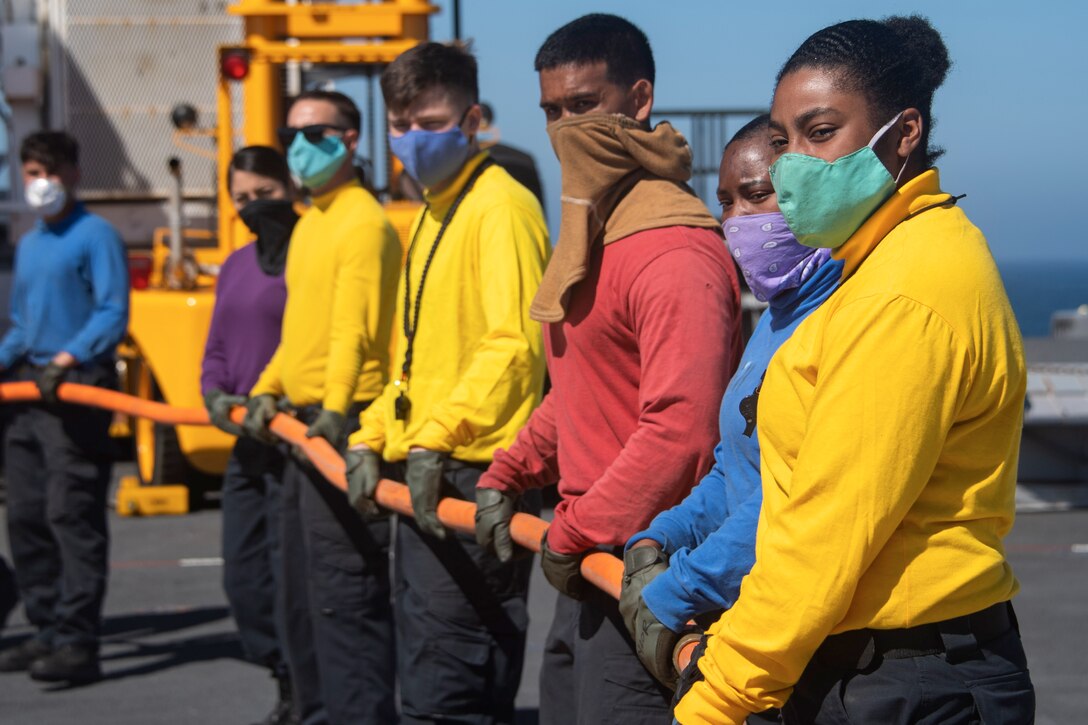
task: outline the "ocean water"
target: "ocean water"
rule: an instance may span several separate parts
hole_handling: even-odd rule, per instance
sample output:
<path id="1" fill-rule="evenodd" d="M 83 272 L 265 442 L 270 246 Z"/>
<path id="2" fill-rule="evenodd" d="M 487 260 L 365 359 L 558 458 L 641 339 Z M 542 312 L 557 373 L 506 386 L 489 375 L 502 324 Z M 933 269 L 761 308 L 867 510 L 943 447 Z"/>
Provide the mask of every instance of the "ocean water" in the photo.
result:
<path id="1" fill-rule="evenodd" d="M 1088 302 L 1088 258 L 1063 260 L 997 260 L 999 270 L 1022 333 L 1026 337 L 1048 336 L 1051 313 L 1060 309 L 1073 309 Z"/>

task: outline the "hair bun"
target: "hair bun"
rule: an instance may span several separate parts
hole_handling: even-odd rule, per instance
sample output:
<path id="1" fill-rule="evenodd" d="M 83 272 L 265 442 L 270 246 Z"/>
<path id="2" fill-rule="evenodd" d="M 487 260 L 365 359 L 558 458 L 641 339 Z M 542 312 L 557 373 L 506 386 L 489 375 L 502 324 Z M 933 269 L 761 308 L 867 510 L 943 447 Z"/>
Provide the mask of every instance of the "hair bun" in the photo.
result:
<path id="1" fill-rule="evenodd" d="M 932 93 L 943 84 L 951 65 L 948 50 L 940 33 L 935 29 L 927 18 L 917 15 L 909 16 L 891 16 L 882 21 L 896 36 L 912 57 L 912 64 L 919 74 L 924 86 Z"/>

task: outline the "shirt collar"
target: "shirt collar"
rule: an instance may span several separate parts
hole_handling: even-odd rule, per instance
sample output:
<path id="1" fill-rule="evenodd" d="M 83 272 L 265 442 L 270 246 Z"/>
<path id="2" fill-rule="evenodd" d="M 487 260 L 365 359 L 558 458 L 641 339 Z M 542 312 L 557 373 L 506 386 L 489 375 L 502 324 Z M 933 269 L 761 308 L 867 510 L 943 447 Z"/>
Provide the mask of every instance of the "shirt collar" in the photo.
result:
<path id="1" fill-rule="evenodd" d="M 424 198 L 433 213 L 444 214 L 463 188 L 474 171 L 490 154 L 485 150 L 478 153 L 467 161 L 450 184 L 438 192 L 432 193 L 428 190 L 424 190 Z"/>
<path id="2" fill-rule="evenodd" d="M 37 222 L 38 229 L 57 235 L 63 234 L 80 218 L 86 214 L 86 210 L 82 202 L 77 201 L 67 215 L 56 222 L 48 223 L 44 220 L 39 218 Z"/>
<path id="3" fill-rule="evenodd" d="M 882 206 L 878 208 L 844 244 L 833 252 L 832 258 L 843 262 L 842 280 L 851 276 L 874 249 L 894 228 L 912 214 L 926 207 L 935 206 L 952 199 L 952 195 L 940 190 L 939 171 L 934 168 L 926 171 L 906 183 L 894 193 Z"/>
<path id="4" fill-rule="evenodd" d="M 352 179 L 318 196 L 311 197 L 311 205 L 322 211 L 326 211 L 335 201 L 342 192 L 350 188 L 362 188 L 358 179 L 352 178 Z"/>

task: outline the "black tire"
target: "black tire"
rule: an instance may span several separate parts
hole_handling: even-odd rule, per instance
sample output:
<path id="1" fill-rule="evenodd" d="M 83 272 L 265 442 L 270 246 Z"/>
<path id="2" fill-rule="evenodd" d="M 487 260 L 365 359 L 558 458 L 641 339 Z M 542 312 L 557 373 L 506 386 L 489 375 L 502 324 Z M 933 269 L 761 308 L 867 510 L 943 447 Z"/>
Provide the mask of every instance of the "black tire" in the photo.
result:
<path id="1" fill-rule="evenodd" d="M 161 485 L 185 483 L 188 467 L 177 438 L 175 427 L 156 423 L 153 428 L 154 441 L 153 446 L 155 459 L 151 481 L 142 481 L 142 485 Z"/>

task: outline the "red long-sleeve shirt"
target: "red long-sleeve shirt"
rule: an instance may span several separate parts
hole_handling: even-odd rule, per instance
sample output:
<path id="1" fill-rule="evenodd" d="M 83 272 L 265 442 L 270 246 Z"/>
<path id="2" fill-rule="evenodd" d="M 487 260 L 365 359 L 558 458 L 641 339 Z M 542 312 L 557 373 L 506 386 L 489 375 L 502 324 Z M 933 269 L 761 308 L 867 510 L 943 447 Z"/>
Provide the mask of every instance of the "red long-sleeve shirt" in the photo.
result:
<path id="1" fill-rule="evenodd" d="M 587 277 L 573 288 L 564 321 L 545 326 L 545 344 L 553 388 L 508 450 L 500 450 L 478 486 L 515 492 L 559 482 L 560 499 L 549 533 L 549 546 L 559 553 L 577 553 L 598 545 L 620 545 L 647 525 L 656 514 L 680 501 L 712 465 L 720 400 L 741 353 L 738 281 L 723 240 L 711 229 L 668 227 L 638 233 L 593 251 Z"/>

